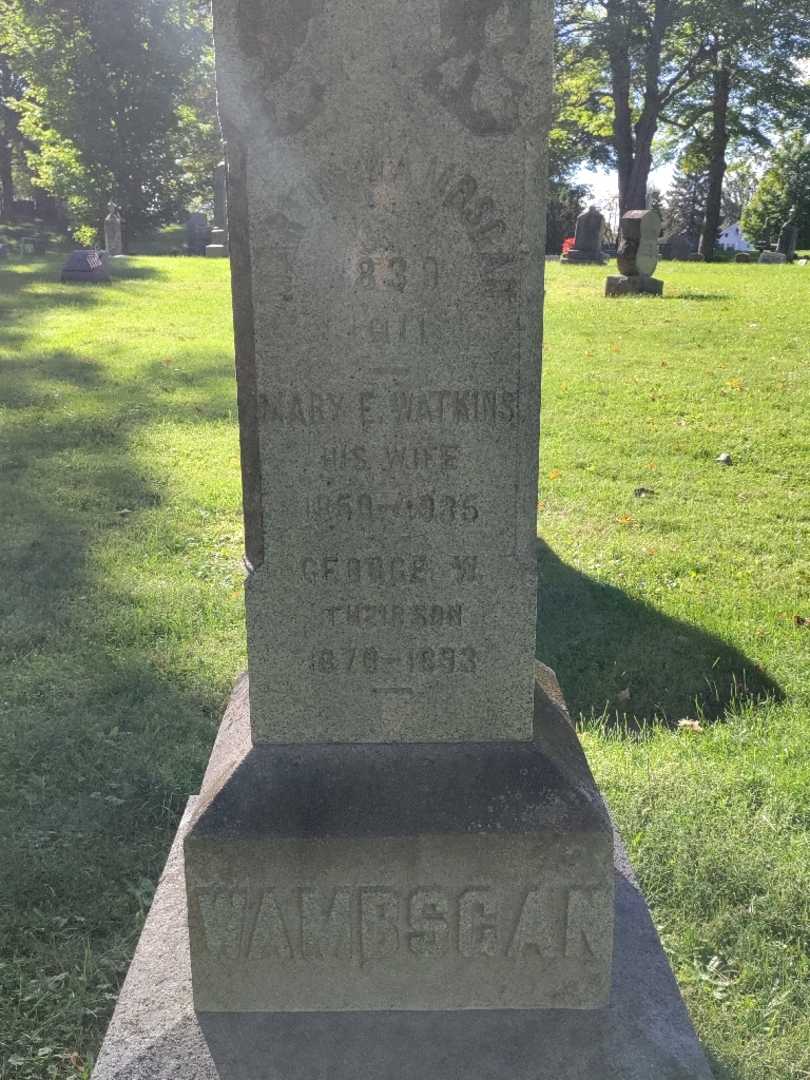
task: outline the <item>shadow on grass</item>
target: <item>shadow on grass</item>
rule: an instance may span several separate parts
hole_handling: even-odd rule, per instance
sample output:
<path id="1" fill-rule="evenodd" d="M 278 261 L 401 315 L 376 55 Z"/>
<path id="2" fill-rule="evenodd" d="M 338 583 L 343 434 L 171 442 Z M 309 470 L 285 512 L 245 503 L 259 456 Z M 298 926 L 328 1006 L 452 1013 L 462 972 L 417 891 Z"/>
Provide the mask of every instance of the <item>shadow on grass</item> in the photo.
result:
<path id="1" fill-rule="evenodd" d="M 662 299 L 674 301 L 707 302 L 727 300 L 732 299 L 732 295 L 727 293 L 706 293 L 690 292 L 671 294 L 665 292 Z"/>
<path id="2" fill-rule="evenodd" d="M 696 627 L 670 617 L 613 586 L 594 580 L 561 561 L 545 542 L 538 539 L 538 569 L 539 577 L 537 643 L 537 656 L 555 670 L 573 716 L 606 716 L 609 721 L 640 725 L 656 718 L 671 723 L 699 713 L 707 719 L 719 718 L 733 700 L 784 697 L 780 687 L 748 657 L 724 641 Z"/>
<path id="3" fill-rule="evenodd" d="M 4 1031 L 2 1053 L 18 1055 L 44 1075 L 50 1059 L 37 1062 L 38 1030 L 47 1031 L 56 1069 L 61 1055 L 93 1053 L 100 1041 L 144 913 L 187 795 L 197 789 L 219 716 L 223 691 L 202 674 L 173 671 L 164 644 L 172 637 L 171 610 L 154 610 L 125 579 L 99 573 L 95 552 L 162 500 L 162 489 L 132 449 L 139 425 L 167 419 L 193 425 L 232 415 L 234 405 L 227 378 L 231 360 L 194 367 L 194 395 L 180 400 L 156 384 L 145 364 L 136 377 L 126 377 L 66 348 L 38 354 L 25 344 L 44 313 L 66 303 L 87 310 L 109 293 L 86 286 L 30 292 L 41 272 L 2 273 L 0 303 L 0 407 L 5 419 L 0 431 L 0 645 L 0 849 L 3 853 L 0 938 L 15 962 L 0 966 L 0 1029 Z M 53 262 L 42 271 L 52 283 Z"/>

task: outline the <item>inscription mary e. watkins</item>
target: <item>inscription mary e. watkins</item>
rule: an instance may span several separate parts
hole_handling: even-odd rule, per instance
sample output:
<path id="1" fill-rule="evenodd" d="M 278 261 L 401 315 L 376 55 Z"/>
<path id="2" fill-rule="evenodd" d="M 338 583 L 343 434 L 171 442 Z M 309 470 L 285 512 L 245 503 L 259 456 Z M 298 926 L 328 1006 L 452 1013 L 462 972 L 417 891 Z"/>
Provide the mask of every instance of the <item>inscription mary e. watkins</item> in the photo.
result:
<path id="1" fill-rule="evenodd" d="M 272 556 L 254 566 L 247 592 L 249 645 L 253 656 L 251 687 L 254 730 L 258 739 L 455 739 L 465 737 L 529 738 L 533 667 L 535 465 L 524 452 L 536 441 L 537 353 L 521 346 L 520 328 L 527 257 L 518 235 L 523 194 L 521 184 L 481 182 L 470 167 L 435 156 L 412 160 L 389 150 L 356 154 L 352 182 L 342 173 L 331 181 L 341 193 L 338 212 L 320 232 L 306 226 L 320 216 L 312 189 L 277 194 L 265 242 L 279 222 L 297 238 L 284 255 L 283 279 L 254 297 L 258 320 L 273 319 L 273 333 L 257 363 L 256 403 L 262 468 L 263 538 L 260 548 Z M 426 608 L 463 612 L 460 619 L 416 621 Z M 415 619 L 352 618 L 356 612 L 417 612 Z"/>

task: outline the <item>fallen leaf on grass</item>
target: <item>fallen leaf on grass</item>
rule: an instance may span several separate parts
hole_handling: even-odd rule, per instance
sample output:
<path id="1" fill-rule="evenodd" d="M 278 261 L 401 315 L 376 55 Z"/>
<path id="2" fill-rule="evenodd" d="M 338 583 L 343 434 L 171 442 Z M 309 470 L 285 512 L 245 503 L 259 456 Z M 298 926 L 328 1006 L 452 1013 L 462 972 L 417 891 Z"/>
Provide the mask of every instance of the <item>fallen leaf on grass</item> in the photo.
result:
<path id="1" fill-rule="evenodd" d="M 678 729 L 687 730 L 698 733 L 703 732 L 704 729 L 698 721 L 693 719 L 684 718 L 678 721 Z"/>
<path id="2" fill-rule="evenodd" d="M 634 518 L 630 514 L 625 513 L 617 517 L 617 523 L 623 526 L 630 526 L 636 523 Z"/>
<path id="3" fill-rule="evenodd" d="M 561 469 L 552 469 L 547 476 L 551 480 L 556 480 L 560 478 L 561 474 Z"/>

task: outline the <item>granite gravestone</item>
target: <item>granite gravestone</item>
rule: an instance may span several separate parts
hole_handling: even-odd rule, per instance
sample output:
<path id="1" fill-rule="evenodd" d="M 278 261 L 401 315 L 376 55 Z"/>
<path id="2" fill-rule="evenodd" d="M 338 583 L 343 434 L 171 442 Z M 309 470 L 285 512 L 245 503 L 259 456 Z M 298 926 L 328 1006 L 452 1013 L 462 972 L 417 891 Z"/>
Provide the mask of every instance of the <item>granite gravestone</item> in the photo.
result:
<path id="1" fill-rule="evenodd" d="M 232 228 L 248 242 L 235 253 L 236 333 L 245 477 L 251 736 L 234 775 L 207 792 L 185 845 L 195 1002 L 201 1012 L 596 1007 L 608 996 L 613 913 L 611 833 L 590 780 L 571 785 L 533 740 L 539 337 L 543 261 L 536 240 L 543 223 L 541 164 L 549 103 L 549 27 L 545 11 L 530 2 L 471 10 L 454 0 L 434 24 L 417 5 L 380 4 L 358 20 L 351 6 L 314 6 L 308 17 L 222 0 L 215 7 L 219 94 L 230 162 Z M 293 51 L 283 72 L 256 47 L 271 40 Z"/>
<path id="2" fill-rule="evenodd" d="M 605 260 L 602 250 L 602 242 L 606 220 L 596 206 L 592 206 L 577 217 L 575 229 L 575 238 L 574 246 L 559 260 L 565 264 L 603 264 Z"/>
<path id="3" fill-rule="evenodd" d="M 123 225 L 119 207 L 115 202 L 109 202 L 109 211 L 104 223 L 105 245 L 105 250 L 110 257 L 116 257 L 123 254 Z"/>
<path id="4" fill-rule="evenodd" d="M 189 215 L 186 225 L 186 251 L 191 255 L 205 255 L 211 233 L 211 229 L 206 215 L 201 212 L 194 212 Z"/>
<path id="5" fill-rule="evenodd" d="M 787 261 L 787 257 L 785 253 L 780 251 L 766 251 L 761 252 L 757 261 L 761 264 L 785 264 Z"/>
<path id="6" fill-rule="evenodd" d="M 109 265 L 104 253 L 92 249 L 88 250 L 80 249 L 72 252 L 68 257 L 61 271 L 60 279 L 62 283 L 77 282 L 102 283 L 111 281 Z"/>
<path id="7" fill-rule="evenodd" d="M 616 296 L 645 293 L 655 295 L 662 295 L 664 283 L 653 277 L 659 256 L 658 241 L 661 229 L 661 217 L 656 209 L 627 211 L 622 218 L 622 231 L 617 256 L 620 275 L 607 277 L 606 296 Z"/>
<path id="8" fill-rule="evenodd" d="M 777 251 L 785 256 L 785 261 L 790 262 L 794 259 L 795 255 L 798 238 L 798 226 L 795 221 L 793 211 L 781 228 L 777 246 Z"/>
<path id="9" fill-rule="evenodd" d="M 210 257 L 225 257 L 228 253 L 227 210 L 227 173 L 226 162 L 222 161 L 217 166 L 214 173 L 214 226 L 210 234 L 210 241 L 206 248 L 206 255 Z"/>
<path id="10" fill-rule="evenodd" d="M 551 105 L 552 18 L 549 4 L 421 0 L 376 3 L 214 0 L 219 101 L 228 148 L 233 288 L 246 530 L 249 678 L 235 690 L 205 776 L 158 896 L 95 1074 L 96 1080 L 171 1076 L 178 1080 L 379 1080 L 485 1080 L 617 1080 L 632 1075 L 667 1080 L 708 1076 L 648 916 L 626 866 L 614 877 L 611 826 L 553 678 L 534 664 L 536 504 L 545 132 Z M 623 936 L 614 962 L 614 925 Z"/>

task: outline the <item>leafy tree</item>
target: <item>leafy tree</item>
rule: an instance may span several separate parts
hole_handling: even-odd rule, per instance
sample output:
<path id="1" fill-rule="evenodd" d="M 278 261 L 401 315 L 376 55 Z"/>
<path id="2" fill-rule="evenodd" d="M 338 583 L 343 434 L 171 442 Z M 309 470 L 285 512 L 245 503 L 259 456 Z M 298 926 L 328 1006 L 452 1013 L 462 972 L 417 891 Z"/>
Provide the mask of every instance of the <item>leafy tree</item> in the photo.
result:
<path id="1" fill-rule="evenodd" d="M 588 130 L 601 136 L 609 147 L 611 160 L 618 170 L 620 210 L 643 209 L 647 204 L 647 183 L 652 164 L 652 145 L 663 116 L 676 109 L 681 98 L 702 74 L 708 53 L 704 35 L 693 33 L 693 10 L 704 0 L 559 0 L 558 20 L 560 37 L 573 64 L 581 64 L 593 82 L 588 103 L 581 108 Z"/>
<path id="2" fill-rule="evenodd" d="M 810 140 L 803 133 L 795 132 L 788 136 L 774 152 L 769 165 L 743 215 L 742 222 L 745 233 L 752 241 L 771 243 L 777 239 L 781 227 L 795 208 L 795 219 L 799 227 L 799 244 L 803 247 L 810 247 Z"/>
<path id="3" fill-rule="evenodd" d="M 810 56 L 810 0 L 716 0 L 707 6 L 695 8 L 693 33 L 704 39 L 708 61 L 701 77 L 695 80 L 681 100 L 679 114 L 664 117 L 671 127 L 681 131 L 688 144 L 701 143 L 707 155 L 708 186 L 705 208 L 702 247 L 705 258 L 711 259 L 724 210 L 723 195 L 728 150 L 731 145 L 738 151 L 760 152 L 781 127 L 810 122 L 810 86 L 797 61 Z"/>
<path id="4" fill-rule="evenodd" d="M 754 166 L 748 158 L 733 160 L 727 167 L 725 174 L 723 192 L 722 217 L 725 222 L 733 223 L 740 220 L 746 207 L 752 199 L 758 183 L 758 178 Z"/>
<path id="5" fill-rule="evenodd" d="M 805 108 L 806 88 L 796 61 L 810 54 L 810 0 L 558 0 L 558 31 L 571 67 L 580 66 L 580 80 L 589 82 L 588 89 L 579 88 L 580 111 L 585 131 L 609 142 L 611 157 L 618 171 L 621 209 L 644 208 L 654 142 L 662 125 L 672 125 L 689 142 L 698 130 L 709 150 L 709 193 L 706 210 L 710 219 L 719 215 L 727 147 L 741 138 L 755 139 L 777 128 L 786 115 L 798 120 L 797 112 Z M 608 117 L 611 131 L 604 132 Z"/>
<path id="6" fill-rule="evenodd" d="M 209 175 L 220 151 L 212 120 L 211 91 L 198 91 L 196 83 L 210 84 L 210 26 L 199 0 L 7 0 L 0 0 L 0 45 L 28 85 L 19 107 L 19 128 L 31 145 L 28 155 L 36 185 L 65 199 L 74 223 L 100 227 L 109 199 L 122 204 L 131 229 L 175 220 L 206 167 Z"/>

